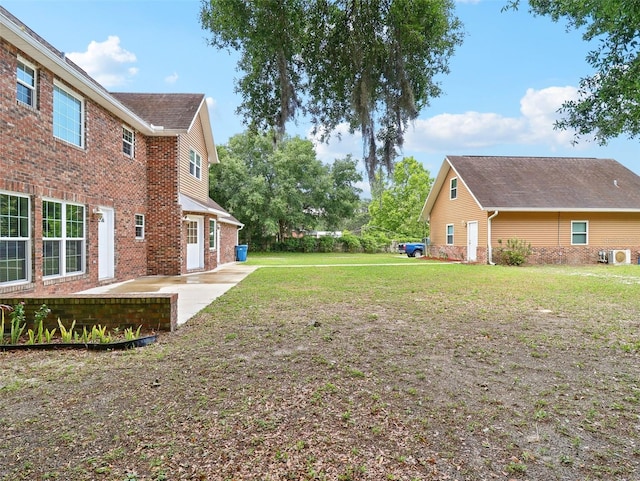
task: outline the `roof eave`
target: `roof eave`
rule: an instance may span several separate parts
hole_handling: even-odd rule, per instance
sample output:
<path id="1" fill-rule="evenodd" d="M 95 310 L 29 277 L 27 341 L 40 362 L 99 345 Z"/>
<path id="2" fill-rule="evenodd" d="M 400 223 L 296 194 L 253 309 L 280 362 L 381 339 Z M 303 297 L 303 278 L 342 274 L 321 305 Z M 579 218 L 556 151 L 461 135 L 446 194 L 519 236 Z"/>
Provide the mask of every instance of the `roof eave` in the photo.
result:
<path id="1" fill-rule="evenodd" d="M 512 207 L 488 206 L 480 208 L 484 211 L 516 212 L 582 212 L 605 213 L 640 213 L 640 208 L 595 208 L 573 207 L 547 207 L 543 208 L 533 207 Z"/>

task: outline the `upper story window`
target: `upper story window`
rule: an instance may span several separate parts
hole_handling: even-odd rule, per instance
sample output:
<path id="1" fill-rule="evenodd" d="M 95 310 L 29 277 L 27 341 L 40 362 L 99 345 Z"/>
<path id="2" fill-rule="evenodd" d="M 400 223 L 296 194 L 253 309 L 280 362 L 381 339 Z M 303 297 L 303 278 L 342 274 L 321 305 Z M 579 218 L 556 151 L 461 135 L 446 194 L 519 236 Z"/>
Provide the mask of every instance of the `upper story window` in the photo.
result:
<path id="1" fill-rule="evenodd" d="M 85 206 L 54 201 L 44 200 L 42 210 L 43 250 L 43 276 L 60 276 L 83 273 L 84 271 L 85 235 Z"/>
<path id="2" fill-rule="evenodd" d="M 446 244 L 449 245 L 453 245 L 454 243 L 454 226 L 453 224 L 450 224 L 446 225 Z"/>
<path id="3" fill-rule="evenodd" d="M 29 280 L 30 236 L 30 202 L 28 197 L 0 192 L 0 283 L 24 282 Z"/>
<path id="4" fill-rule="evenodd" d="M 140 214 L 135 214 L 135 238 L 138 239 L 144 239 L 144 235 L 145 219 L 144 215 Z"/>
<path id="5" fill-rule="evenodd" d="M 36 108 L 36 69 L 29 64 L 21 60 L 18 60 L 17 69 L 17 88 L 16 93 L 18 102 L 30 106 L 28 107 Z"/>
<path id="6" fill-rule="evenodd" d="M 201 163 L 202 163 L 200 154 L 199 154 L 193 150 L 190 150 L 189 157 L 189 171 L 191 175 L 198 179 L 201 179 Z"/>
<path id="7" fill-rule="evenodd" d="M 133 157 L 134 155 L 134 146 L 135 136 L 133 131 L 123 126 L 123 134 L 122 138 L 123 152 L 126 156 Z"/>
<path id="8" fill-rule="evenodd" d="M 80 147 L 84 147 L 84 102 L 82 98 L 76 96 L 60 86 L 61 85 L 54 85 L 53 100 L 53 132 L 55 137 Z"/>
<path id="9" fill-rule="evenodd" d="M 572 221 L 571 226 L 571 245 L 588 245 L 588 221 Z"/>
<path id="10" fill-rule="evenodd" d="M 452 178 L 450 181 L 450 199 L 452 200 L 457 198 L 457 178 Z"/>

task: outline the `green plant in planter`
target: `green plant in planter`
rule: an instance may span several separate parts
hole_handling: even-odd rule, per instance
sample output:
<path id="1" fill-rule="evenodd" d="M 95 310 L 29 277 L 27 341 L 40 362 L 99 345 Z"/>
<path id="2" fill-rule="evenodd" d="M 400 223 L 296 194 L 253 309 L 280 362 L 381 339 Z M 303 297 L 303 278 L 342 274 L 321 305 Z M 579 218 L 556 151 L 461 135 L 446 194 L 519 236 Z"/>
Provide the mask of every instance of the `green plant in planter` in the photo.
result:
<path id="1" fill-rule="evenodd" d="M 111 342 L 111 335 L 106 332 L 107 326 L 103 326 L 99 325 L 95 326 L 96 325 L 92 326 L 91 337 L 94 341 L 101 343 L 107 343 Z"/>
<path id="2" fill-rule="evenodd" d="M 76 321 L 74 320 L 71 325 L 69 329 L 66 329 L 59 318 L 58 319 L 58 325 L 60 330 L 61 338 L 63 343 L 71 343 L 74 337 L 74 329 Z"/>
<path id="3" fill-rule="evenodd" d="M 18 303 L 10 314 L 11 319 L 10 344 L 17 344 L 25 329 L 26 325 L 25 319 L 24 302 Z"/>
<path id="4" fill-rule="evenodd" d="M 33 344 L 36 342 L 40 344 L 44 343 L 47 338 L 49 343 L 56 329 L 51 332 L 47 329 L 43 328 L 44 319 L 50 314 L 51 310 L 43 303 L 34 315 L 34 329 L 29 329 L 27 333 L 28 335 L 28 339 L 27 344 Z"/>
<path id="5" fill-rule="evenodd" d="M 5 323 L 5 310 L 10 312 L 14 310 L 13 309 L 12 307 L 8 305 L 0 304 L 1 317 L 0 318 L 0 344 L 4 343 Z"/>
<path id="6" fill-rule="evenodd" d="M 134 332 L 132 327 L 126 328 L 124 331 L 125 340 L 127 341 L 131 341 L 136 339 L 140 336 L 140 332 L 142 327 L 142 325 L 140 325 L 135 332 Z"/>

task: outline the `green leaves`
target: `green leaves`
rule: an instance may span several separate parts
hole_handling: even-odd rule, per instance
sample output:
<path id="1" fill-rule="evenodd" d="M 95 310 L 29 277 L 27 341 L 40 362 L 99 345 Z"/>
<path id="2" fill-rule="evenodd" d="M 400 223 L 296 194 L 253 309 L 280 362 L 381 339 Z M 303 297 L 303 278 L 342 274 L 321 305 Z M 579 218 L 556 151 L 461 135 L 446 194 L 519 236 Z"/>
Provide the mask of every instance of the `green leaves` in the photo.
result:
<path id="1" fill-rule="evenodd" d="M 391 172 L 398 148 L 402 146 L 406 127 L 441 91 L 435 77 L 448 71 L 448 59 L 462 39 L 462 24 L 453 14 L 453 0 L 296 0 L 240 2 L 225 0 L 210 0 L 203 3 L 200 20 L 203 28 L 213 33 L 209 43 L 214 47 L 235 50 L 240 53 L 239 68 L 244 74 L 237 82 L 237 90 L 244 99 L 238 110 L 251 130 L 275 131 L 276 139 L 283 139 L 286 124 L 300 113 L 309 114 L 316 133 L 321 133 L 325 141 L 338 124 L 347 123 L 352 131 L 360 130 L 369 181 L 373 181 L 376 169 L 381 165 Z"/>
<path id="2" fill-rule="evenodd" d="M 233 136 L 227 145 L 219 147 L 220 164 L 212 166 L 210 173 L 210 195 L 224 206 L 245 225 L 243 232 L 249 242 L 267 242 L 276 236 L 280 240 L 296 231 L 314 229 L 321 223 L 332 229 L 345 219 L 352 216 L 358 203 L 358 189 L 353 185 L 362 179 L 356 169 L 356 162 L 349 158 L 335 162 L 332 166 L 325 165 L 317 159 L 313 145 L 310 141 L 297 138 L 286 138 L 276 147 L 268 136 L 250 133 Z"/>

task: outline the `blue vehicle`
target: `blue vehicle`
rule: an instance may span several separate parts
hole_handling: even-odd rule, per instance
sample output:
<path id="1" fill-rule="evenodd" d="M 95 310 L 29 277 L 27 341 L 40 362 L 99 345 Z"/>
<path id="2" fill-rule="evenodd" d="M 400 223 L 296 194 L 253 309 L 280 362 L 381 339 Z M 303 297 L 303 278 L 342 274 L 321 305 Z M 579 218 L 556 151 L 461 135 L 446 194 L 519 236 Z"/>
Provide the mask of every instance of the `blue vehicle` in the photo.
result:
<path id="1" fill-rule="evenodd" d="M 399 253 L 405 253 L 409 257 L 422 257 L 426 250 L 426 245 L 423 243 L 402 243 L 398 245 Z"/>

